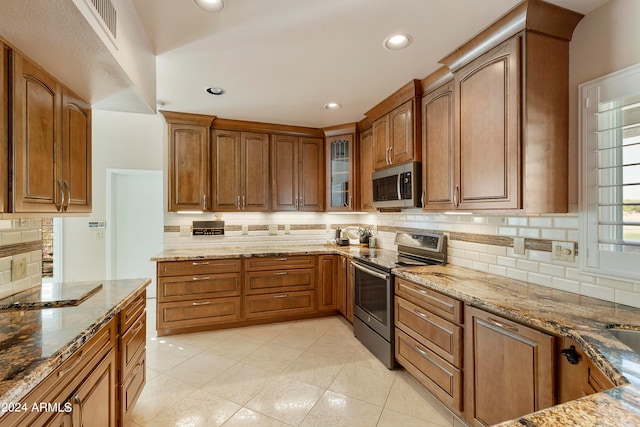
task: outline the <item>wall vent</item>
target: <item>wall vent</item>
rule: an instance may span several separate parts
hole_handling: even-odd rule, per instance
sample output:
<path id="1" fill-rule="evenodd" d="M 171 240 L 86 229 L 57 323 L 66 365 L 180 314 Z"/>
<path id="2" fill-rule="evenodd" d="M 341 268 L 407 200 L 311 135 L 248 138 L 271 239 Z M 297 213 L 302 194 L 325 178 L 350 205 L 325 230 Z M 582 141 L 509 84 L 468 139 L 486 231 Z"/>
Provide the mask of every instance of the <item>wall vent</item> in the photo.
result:
<path id="1" fill-rule="evenodd" d="M 117 33 L 117 12 L 115 8 L 110 0 L 90 0 L 91 5 L 92 4 L 95 11 L 101 19 L 103 25 L 106 31 L 108 31 L 114 39 L 116 39 Z"/>

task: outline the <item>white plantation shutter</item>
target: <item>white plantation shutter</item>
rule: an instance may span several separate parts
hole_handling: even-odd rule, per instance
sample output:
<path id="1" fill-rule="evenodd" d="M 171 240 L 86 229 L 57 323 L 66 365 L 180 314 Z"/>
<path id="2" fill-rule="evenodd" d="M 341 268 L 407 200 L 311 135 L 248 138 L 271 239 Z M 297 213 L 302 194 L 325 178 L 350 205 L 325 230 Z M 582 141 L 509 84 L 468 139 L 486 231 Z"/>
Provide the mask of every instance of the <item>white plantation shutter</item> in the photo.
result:
<path id="1" fill-rule="evenodd" d="M 580 86 L 581 102 L 580 124 L 581 192 L 581 238 L 580 251 L 581 267 L 584 272 L 639 280 L 640 274 L 640 64 L 635 66 L 590 82 Z"/>

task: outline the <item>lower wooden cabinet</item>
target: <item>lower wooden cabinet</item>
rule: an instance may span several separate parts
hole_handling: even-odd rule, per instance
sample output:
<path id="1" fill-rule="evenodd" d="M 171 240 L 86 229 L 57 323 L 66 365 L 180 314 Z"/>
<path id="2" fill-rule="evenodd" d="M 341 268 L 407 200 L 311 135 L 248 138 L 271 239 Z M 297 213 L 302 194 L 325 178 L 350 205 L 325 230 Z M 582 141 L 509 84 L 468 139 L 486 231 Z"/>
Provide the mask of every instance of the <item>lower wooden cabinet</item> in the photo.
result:
<path id="1" fill-rule="evenodd" d="M 252 319 L 272 317 L 281 317 L 291 315 L 309 314 L 315 312 L 315 290 L 297 291 L 273 294 L 247 295 L 245 298 L 245 318 Z"/>
<path id="2" fill-rule="evenodd" d="M 86 378 L 83 383 L 78 389 L 71 401 L 73 406 L 71 414 L 73 420 L 72 425 L 76 426 L 109 427 L 117 425 L 116 410 L 117 406 L 116 397 L 117 371 L 115 349 L 111 349 L 107 355 L 103 358 L 92 372 Z"/>
<path id="3" fill-rule="evenodd" d="M 163 334 L 167 332 L 171 329 L 193 327 L 210 325 L 241 320 L 241 297 L 231 297 L 229 298 L 219 298 L 204 300 L 183 301 L 167 303 L 158 303 L 157 322 L 158 333 Z"/>
<path id="4" fill-rule="evenodd" d="M 492 425 L 543 409 L 554 405 L 554 337 L 544 333 L 473 307 L 465 307 L 465 326 L 466 330 L 465 345 L 465 416 L 468 422 L 477 426 Z"/>
<path id="5" fill-rule="evenodd" d="M 331 311 L 340 310 L 340 304 L 342 303 L 341 296 L 338 292 L 339 275 L 339 265 L 342 258 L 338 255 L 320 255 L 318 259 L 318 310 L 323 311 L 327 310 Z"/>
<path id="6" fill-rule="evenodd" d="M 118 385 L 119 413 L 120 425 L 124 423 L 129 417 L 139 396 L 143 390 L 146 380 L 146 292 L 143 292 L 123 309 L 120 314 L 119 354 L 119 370 Z"/>

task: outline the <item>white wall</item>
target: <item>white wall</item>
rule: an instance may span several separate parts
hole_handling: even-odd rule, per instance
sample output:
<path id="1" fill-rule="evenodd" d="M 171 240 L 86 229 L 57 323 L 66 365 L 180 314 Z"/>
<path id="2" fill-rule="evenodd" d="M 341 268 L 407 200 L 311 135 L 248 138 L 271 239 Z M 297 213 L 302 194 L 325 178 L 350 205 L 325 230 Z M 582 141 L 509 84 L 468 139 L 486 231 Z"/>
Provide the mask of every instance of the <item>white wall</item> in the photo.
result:
<path id="1" fill-rule="evenodd" d="M 88 225 L 89 220 L 106 220 L 106 168 L 163 170 L 163 153 L 166 149 L 164 121 L 161 116 L 93 110 L 93 143 L 92 147 L 93 211 L 89 217 L 65 218 L 63 222 L 63 273 L 65 281 L 82 280 L 101 280 L 106 278 L 106 239 L 98 240 L 94 231 L 89 230 Z"/>

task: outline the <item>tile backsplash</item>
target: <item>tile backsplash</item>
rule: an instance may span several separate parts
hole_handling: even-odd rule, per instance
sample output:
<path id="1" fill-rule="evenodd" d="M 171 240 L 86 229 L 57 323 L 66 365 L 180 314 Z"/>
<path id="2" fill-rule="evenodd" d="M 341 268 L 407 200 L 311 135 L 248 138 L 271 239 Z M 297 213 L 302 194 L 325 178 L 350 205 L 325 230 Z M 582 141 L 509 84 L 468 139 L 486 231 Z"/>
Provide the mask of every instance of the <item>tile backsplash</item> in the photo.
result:
<path id="1" fill-rule="evenodd" d="M 190 227 L 192 220 L 215 219 L 213 214 L 192 216 L 165 213 L 164 248 L 171 249 L 216 246 L 265 246 L 299 244 L 324 244 L 334 237 L 336 226 L 355 226 L 362 224 L 373 226 L 378 240 L 378 247 L 396 249 L 393 240 L 397 230 L 426 230 L 446 233 L 449 237 L 448 263 L 569 292 L 633 306 L 640 308 L 640 283 L 581 274 L 579 270 L 579 219 L 577 213 L 546 215 L 532 217 L 520 216 L 444 214 L 431 214 L 415 209 L 394 213 L 331 214 L 321 213 L 226 213 L 221 216 L 225 223 L 225 236 L 190 236 Z M 577 249 L 576 261 L 562 262 L 551 259 L 551 241 L 575 242 Z M 515 255 L 513 248 L 513 237 L 525 238 L 525 255 Z M 275 235 L 269 235 L 269 225 L 278 227 Z M 180 230 L 187 234 L 181 236 Z"/>
<path id="2" fill-rule="evenodd" d="M 0 221 L 0 299 L 40 284 L 42 280 L 42 219 L 9 219 Z M 24 259 L 26 263 L 26 277 L 12 280 L 13 261 Z"/>

